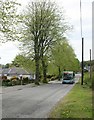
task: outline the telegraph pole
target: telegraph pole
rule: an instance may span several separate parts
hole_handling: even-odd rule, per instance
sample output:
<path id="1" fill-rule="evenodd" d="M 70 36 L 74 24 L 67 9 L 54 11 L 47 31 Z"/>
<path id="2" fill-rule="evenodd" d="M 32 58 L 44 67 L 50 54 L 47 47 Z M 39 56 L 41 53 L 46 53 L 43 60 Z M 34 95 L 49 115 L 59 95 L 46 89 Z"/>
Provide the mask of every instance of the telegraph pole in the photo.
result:
<path id="1" fill-rule="evenodd" d="M 81 81 L 81 85 L 83 85 L 84 73 L 84 38 L 82 38 L 82 67 L 81 65 L 82 69 L 82 76 Z"/>
<path id="2" fill-rule="evenodd" d="M 81 0 L 80 1 L 80 20 L 81 32 L 82 45 L 82 59 L 81 72 L 81 85 L 83 85 L 84 73 L 84 39 L 82 35 L 82 9 Z"/>
<path id="3" fill-rule="evenodd" d="M 92 74 L 91 63 L 91 48 L 90 50 L 90 80 L 92 76 Z"/>

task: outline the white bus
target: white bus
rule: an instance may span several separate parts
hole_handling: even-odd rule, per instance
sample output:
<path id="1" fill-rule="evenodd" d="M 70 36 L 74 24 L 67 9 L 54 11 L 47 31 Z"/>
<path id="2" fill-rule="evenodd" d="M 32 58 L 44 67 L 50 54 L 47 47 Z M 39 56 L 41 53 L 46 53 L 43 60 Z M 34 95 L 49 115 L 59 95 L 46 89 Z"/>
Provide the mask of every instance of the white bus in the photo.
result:
<path id="1" fill-rule="evenodd" d="M 64 71 L 62 77 L 62 84 L 67 83 L 71 83 L 71 84 L 75 83 L 75 78 L 74 80 L 75 76 L 75 75 L 73 71 Z"/>

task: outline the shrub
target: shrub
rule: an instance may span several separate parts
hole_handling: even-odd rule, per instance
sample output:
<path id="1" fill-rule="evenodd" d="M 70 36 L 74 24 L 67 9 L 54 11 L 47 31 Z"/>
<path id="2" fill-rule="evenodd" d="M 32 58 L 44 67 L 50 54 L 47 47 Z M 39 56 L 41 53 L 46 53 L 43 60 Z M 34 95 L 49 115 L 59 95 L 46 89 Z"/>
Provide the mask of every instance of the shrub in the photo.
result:
<path id="1" fill-rule="evenodd" d="M 27 76 L 25 79 L 24 77 L 22 81 L 23 85 L 25 84 L 28 84 L 29 82 L 29 80 Z"/>
<path id="2" fill-rule="evenodd" d="M 53 75 L 47 75 L 47 78 L 49 78 L 53 77 Z"/>
<path id="3" fill-rule="evenodd" d="M 58 77 L 57 76 L 53 76 L 53 78 L 52 76 L 50 80 L 52 81 L 58 79 Z"/>
<path id="4" fill-rule="evenodd" d="M 29 79 L 29 83 L 34 83 L 35 79 Z"/>
<path id="5" fill-rule="evenodd" d="M 90 74 L 89 73 L 85 73 L 84 76 L 84 84 L 91 88 L 92 86 L 92 80 L 90 78 Z"/>
<path id="6" fill-rule="evenodd" d="M 12 86 L 12 82 L 11 81 L 7 83 L 7 86 Z"/>
<path id="7" fill-rule="evenodd" d="M 18 80 L 18 77 L 14 76 L 10 79 L 12 80 L 16 80 L 14 79 Z"/>
<path id="8" fill-rule="evenodd" d="M 10 80 L 6 79 L 8 80 L 3 80 L 2 82 L 2 86 L 12 86 L 12 84 L 11 80 Z"/>
<path id="9" fill-rule="evenodd" d="M 94 90 L 94 71 L 92 74 L 92 86 Z"/>
<path id="10" fill-rule="evenodd" d="M 2 80 L 7 80 L 7 76 L 2 76 Z"/>
<path id="11" fill-rule="evenodd" d="M 19 78 L 16 82 L 16 85 L 21 85 L 21 80 Z"/>
<path id="12" fill-rule="evenodd" d="M 14 79 L 10 82 L 12 82 L 12 85 L 17 85 L 17 79 Z"/>

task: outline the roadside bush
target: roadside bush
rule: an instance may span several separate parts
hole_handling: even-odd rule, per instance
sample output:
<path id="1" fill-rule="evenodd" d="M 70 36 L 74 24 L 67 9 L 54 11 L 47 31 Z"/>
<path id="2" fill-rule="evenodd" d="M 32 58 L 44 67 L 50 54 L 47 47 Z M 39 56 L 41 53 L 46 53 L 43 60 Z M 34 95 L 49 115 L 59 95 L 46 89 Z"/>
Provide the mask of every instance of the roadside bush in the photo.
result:
<path id="1" fill-rule="evenodd" d="M 54 75 L 47 75 L 47 79 L 48 81 L 52 81 L 58 79 L 58 76 Z"/>
<path id="2" fill-rule="evenodd" d="M 90 74 L 89 73 L 85 73 L 84 76 L 84 84 L 91 88 L 92 86 L 92 79 L 90 79 Z"/>
<path id="3" fill-rule="evenodd" d="M 92 74 L 92 86 L 94 90 L 94 71 Z"/>
<path id="4" fill-rule="evenodd" d="M 9 80 L 16 80 L 14 79 L 18 80 L 18 77 L 14 76 Z"/>
<path id="5" fill-rule="evenodd" d="M 16 82 L 16 85 L 21 85 L 21 80 L 19 78 Z"/>
<path id="6" fill-rule="evenodd" d="M 7 83 L 7 86 L 12 86 L 12 82 L 11 81 Z"/>
<path id="7" fill-rule="evenodd" d="M 29 79 L 29 83 L 34 83 L 35 79 Z"/>
<path id="8" fill-rule="evenodd" d="M 1 84 L 2 86 L 15 86 L 15 85 L 21 85 L 22 84 L 22 85 L 26 85 L 26 84 L 33 83 L 36 80 L 32 79 L 32 80 L 28 79 L 28 77 L 24 78 L 22 80 L 16 77 L 14 77 L 9 80 L 9 79 L 4 79 L 4 80 L 2 80 L 2 84 Z M 15 78 L 15 79 L 14 79 Z"/>
<path id="9" fill-rule="evenodd" d="M 7 76 L 2 76 L 2 80 L 7 80 Z"/>
<path id="10" fill-rule="evenodd" d="M 16 85 L 17 85 L 17 79 L 14 79 L 11 81 L 13 86 Z"/>
<path id="11" fill-rule="evenodd" d="M 5 80 L 2 80 L 2 86 L 12 86 L 12 84 L 11 80 L 7 80 L 9 79 Z"/>
<path id="12" fill-rule="evenodd" d="M 58 76 L 53 76 L 53 78 L 52 76 L 50 80 L 52 81 L 58 79 Z"/>
<path id="13" fill-rule="evenodd" d="M 94 64 L 92 67 L 92 71 L 94 72 Z"/>
<path id="14" fill-rule="evenodd" d="M 47 78 L 49 78 L 53 77 L 53 75 L 47 75 Z"/>
<path id="15" fill-rule="evenodd" d="M 25 84 L 28 84 L 29 82 L 29 80 L 27 76 L 25 79 L 24 77 L 22 81 L 23 85 Z"/>

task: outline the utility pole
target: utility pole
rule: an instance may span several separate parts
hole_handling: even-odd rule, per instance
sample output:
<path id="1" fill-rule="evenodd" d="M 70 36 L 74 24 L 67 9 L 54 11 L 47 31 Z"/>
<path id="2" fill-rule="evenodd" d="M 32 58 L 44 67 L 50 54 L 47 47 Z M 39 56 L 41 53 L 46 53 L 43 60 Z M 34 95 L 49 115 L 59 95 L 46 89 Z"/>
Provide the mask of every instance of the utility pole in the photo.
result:
<path id="1" fill-rule="evenodd" d="M 81 65 L 82 69 L 82 76 L 81 81 L 81 85 L 83 85 L 84 73 L 84 38 L 82 38 L 82 67 Z"/>
<path id="2" fill-rule="evenodd" d="M 92 74 L 91 63 L 91 48 L 90 50 L 90 80 L 92 76 Z"/>
<path id="3" fill-rule="evenodd" d="M 83 85 L 84 73 L 84 38 L 82 36 L 82 9 L 81 0 L 80 1 L 80 21 L 81 33 L 82 45 L 82 59 L 81 72 L 81 85 Z"/>

